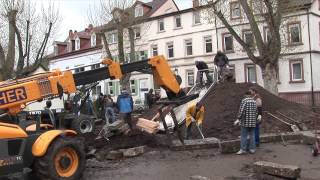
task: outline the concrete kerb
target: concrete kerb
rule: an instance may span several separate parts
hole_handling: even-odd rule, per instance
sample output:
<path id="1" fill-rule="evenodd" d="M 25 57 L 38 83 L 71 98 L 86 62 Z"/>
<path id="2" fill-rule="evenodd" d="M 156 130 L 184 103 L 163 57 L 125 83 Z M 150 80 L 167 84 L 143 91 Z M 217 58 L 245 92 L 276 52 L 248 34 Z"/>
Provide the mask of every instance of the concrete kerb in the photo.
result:
<path id="1" fill-rule="evenodd" d="M 221 153 L 233 153 L 237 152 L 240 148 L 240 139 L 222 141 L 216 138 L 212 137 L 210 138 L 190 140 L 185 140 L 185 144 L 183 145 L 180 141 L 176 140 L 172 141 L 170 148 L 171 149 L 177 151 L 189 150 L 193 150 L 213 148 L 219 148 Z M 296 141 L 303 144 L 313 144 L 313 143 L 315 139 L 315 135 L 310 131 L 301 131 L 299 132 L 276 133 L 265 134 L 261 134 L 260 139 L 261 143 L 282 142 L 284 146 L 285 144 L 286 146 L 287 141 Z"/>

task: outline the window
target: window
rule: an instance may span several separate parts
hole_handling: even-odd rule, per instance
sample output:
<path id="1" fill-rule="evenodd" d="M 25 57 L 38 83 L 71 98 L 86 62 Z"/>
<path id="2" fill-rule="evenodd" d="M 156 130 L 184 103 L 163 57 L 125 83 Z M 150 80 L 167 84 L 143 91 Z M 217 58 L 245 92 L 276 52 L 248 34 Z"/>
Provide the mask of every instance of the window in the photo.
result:
<path id="1" fill-rule="evenodd" d="M 290 60 L 290 82 L 304 82 L 304 77 L 303 64 L 303 60 Z"/>
<path id="2" fill-rule="evenodd" d="M 108 89 L 107 93 L 111 95 L 112 96 L 116 95 L 115 94 L 115 82 L 110 81 L 109 83 L 108 81 Z"/>
<path id="3" fill-rule="evenodd" d="M 229 67 L 229 69 L 232 75 L 232 77 L 231 81 L 234 82 L 235 82 L 236 73 L 235 70 L 235 65 L 234 64 L 230 64 Z"/>
<path id="4" fill-rule="evenodd" d="M 151 48 L 152 52 L 152 56 L 157 56 L 158 54 L 158 46 L 157 45 L 153 45 Z"/>
<path id="5" fill-rule="evenodd" d="M 165 29 L 164 25 L 164 21 L 165 20 L 161 19 L 159 20 L 158 21 L 158 30 L 159 32 L 163 32 Z"/>
<path id="6" fill-rule="evenodd" d="M 96 34 L 92 34 L 91 39 L 91 47 L 97 46 L 96 45 Z"/>
<path id="7" fill-rule="evenodd" d="M 132 95 L 136 95 L 137 91 L 137 86 L 136 82 L 137 84 L 136 80 L 130 80 L 130 87 Z"/>
<path id="8" fill-rule="evenodd" d="M 136 54 L 136 60 L 144 60 L 148 58 L 148 51 L 138 51 Z"/>
<path id="9" fill-rule="evenodd" d="M 135 9 L 135 17 L 143 16 L 143 7 L 141 5 L 137 5 Z"/>
<path id="10" fill-rule="evenodd" d="M 245 64 L 245 79 L 246 77 L 245 81 L 247 82 L 256 83 L 257 81 L 256 70 L 256 66 L 253 64 Z"/>
<path id="11" fill-rule="evenodd" d="M 225 52 L 229 52 L 233 51 L 233 38 L 231 34 L 227 33 L 228 34 L 224 34 L 222 35 L 223 39 L 222 41 L 223 43 L 223 49 Z"/>
<path id="12" fill-rule="evenodd" d="M 80 50 L 80 39 L 78 39 L 80 38 L 76 39 L 75 45 L 76 43 L 75 50 Z"/>
<path id="13" fill-rule="evenodd" d="M 241 18 L 241 13 L 240 4 L 237 0 L 236 2 L 231 2 L 230 5 L 230 15 L 231 19 L 236 19 Z"/>
<path id="14" fill-rule="evenodd" d="M 193 23 L 194 25 L 201 24 L 201 21 L 200 12 L 198 11 L 194 12 L 193 13 Z"/>
<path id="15" fill-rule="evenodd" d="M 194 70 L 186 70 L 186 76 L 187 86 L 193 86 L 194 84 Z"/>
<path id="16" fill-rule="evenodd" d="M 246 43 L 248 47 L 253 48 L 255 47 L 254 37 L 252 32 L 247 30 L 245 31 L 243 31 L 243 39 L 245 43 Z"/>
<path id="17" fill-rule="evenodd" d="M 175 16 L 175 28 L 181 28 L 182 27 L 181 22 L 181 16 Z"/>
<path id="18" fill-rule="evenodd" d="M 78 68 L 74 69 L 75 73 L 77 73 L 85 71 L 85 68 L 83 67 Z"/>
<path id="19" fill-rule="evenodd" d="M 141 38 L 141 31 L 140 27 L 136 27 L 138 28 L 135 28 L 135 38 Z"/>
<path id="20" fill-rule="evenodd" d="M 91 65 L 91 70 L 92 70 L 100 68 L 100 64 L 93 64 L 95 65 Z"/>
<path id="21" fill-rule="evenodd" d="M 99 95 L 101 92 L 101 87 L 102 86 L 98 85 L 97 86 L 92 88 L 91 91 L 92 89 L 92 95 Z"/>
<path id="22" fill-rule="evenodd" d="M 187 39 L 189 40 L 185 40 L 185 52 L 186 56 L 189 56 L 193 54 L 192 45 L 192 39 Z"/>
<path id="23" fill-rule="evenodd" d="M 265 43 L 269 43 L 270 42 L 272 38 L 270 30 L 268 27 L 264 27 L 264 41 Z"/>
<path id="24" fill-rule="evenodd" d="M 113 44 L 118 42 L 118 38 L 117 33 L 112 33 L 108 34 L 108 42 L 109 44 Z"/>
<path id="25" fill-rule="evenodd" d="M 171 43 L 167 43 L 167 52 L 168 58 L 173 58 L 174 56 L 174 47 L 173 42 L 169 42 Z"/>
<path id="26" fill-rule="evenodd" d="M 205 38 L 204 36 L 204 41 L 205 53 L 212 53 L 213 52 L 212 43 L 212 37 L 210 36 L 206 36 Z"/>
<path id="27" fill-rule="evenodd" d="M 300 23 L 290 23 L 292 24 L 288 24 L 288 31 L 289 35 L 288 33 L 289 39 L 288 37 L 289 43 L 289 45 L 293 45 L 300 44 L 302 43 L 301 32 L 301 27 Z"/>

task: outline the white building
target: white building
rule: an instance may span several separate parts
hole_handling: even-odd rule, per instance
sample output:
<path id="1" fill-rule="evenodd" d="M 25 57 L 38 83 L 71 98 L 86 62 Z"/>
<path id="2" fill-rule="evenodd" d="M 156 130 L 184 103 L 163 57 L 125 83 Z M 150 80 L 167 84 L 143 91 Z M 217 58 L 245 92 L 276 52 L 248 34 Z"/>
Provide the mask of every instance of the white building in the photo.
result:
<path id="1" fill-rule="evenodd" d="M 201 7 L 179 10 L 173 0 L 155 0 L 149 3 L 136 2 L 134 6 L 136 17 L 143 15 L 148 17 L 146 21 L 135 26 L 136 34 L 136 46 L 137 58 L 141 59 L 161 54 L 167 57 L 174 71 L 182 77 L 182 87 L 192 86 L 195 80 L 196 70 L 194 64 L 197 59 L 207 62 L 209 66 L 213 66 L 213 59 L 217 50 L 223 50 L 227 55 L 234 70 L 236 82 L 256 82 L 263 86 L 261 69 L 250 61 L 244 51 L 219 21 L 210 23 L 203 16 L 206 7 Z M 311 104 L 313 96 L 315 104 L 320 104 L 320 34 L 319 30 L 320 22 L 320 1 L 312 0 L 295 1 L 301 6 L 300 10 L 287 16 L 281 31 L 286 42 L 279 63 L 279 95 L 289 100 L 305 104 Z M 77 72 L 97 67 L 104 54 L 100 38 L 94 33 L 94 29 L 90 26 L 85 31 L 78 33 L 70 31 L 68 41 L 56 44 L 57 55 L 50 60 L 50 69 L 58 68 L 62 70 L 73 69 Z M 230 0 L 230 12 L 231 24 L 239 31 L 239 35 L 247 41 L 253 39 L 248 24 L 244 18 L 238 1 Z M 132 90 L 135 98 L 143 98 L 145 92 L 154 87 L 152 76 L 135 73 L 131 78 Z M 119 82 L 106 80 L 97 87 L 97 91 L 117 96 L 120 90 Z M 117 37 L 113 27 L 107 24 L 105 29 L 111 29 L 106 33 L 115 59 L 117 59 Z M 268 33 L 265 26 L 262 22 L 259 26 L 266 41 Z M 130 46 L 125 44 L 127 54 Z M 193 1 L 194 6 L 198 5 L 197 1 Z M 83 35 L 86 31 L 88 35 Z"/>

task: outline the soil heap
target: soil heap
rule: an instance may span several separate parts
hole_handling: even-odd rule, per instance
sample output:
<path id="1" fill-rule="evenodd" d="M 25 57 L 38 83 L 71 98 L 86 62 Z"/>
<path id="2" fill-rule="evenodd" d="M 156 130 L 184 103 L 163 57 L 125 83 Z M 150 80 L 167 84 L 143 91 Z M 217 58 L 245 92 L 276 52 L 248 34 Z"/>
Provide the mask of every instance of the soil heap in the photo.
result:
<path id="1" fill-rule="evenodd" d="M 294 122 L 280 115 L 282 114 L 297 121 L 305 124 L 310 129 L 314 129 L 314 123 L 317 119 L 320 123 L 319 114 L 314 113 L 309 107 L 287 101 L 270 93 L 260 86 L 254 84 L 225 82 L 225 83 L 216 85 L 209 93 L 207 97 L 205 98 L 204 103 L 206 109 L 205 120 L 203 125 L 203 129 L 205 136 L 209 137 L 213 136 L 222 139 L 234 139 L 240 135 L 240 126 L 233 126 L 233 122 L 236 120 L 241 100 L 246 91 L 251 87 L 256 88 L 261 97 L 263 105 L 263 115 L 261 129 L 261 133 L 272 133 L 292 131 L 290 126 L 286 125 L 277 119 L 267 114 L 268 112 L 288 122 L 293 124 Z"/>

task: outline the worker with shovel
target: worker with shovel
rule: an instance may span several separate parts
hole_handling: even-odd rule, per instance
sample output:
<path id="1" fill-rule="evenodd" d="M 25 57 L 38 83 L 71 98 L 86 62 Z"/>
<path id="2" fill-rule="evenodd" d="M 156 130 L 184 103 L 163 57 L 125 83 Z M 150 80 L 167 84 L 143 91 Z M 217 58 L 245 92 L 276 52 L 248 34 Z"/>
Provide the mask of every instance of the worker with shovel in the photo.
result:
<path id="1" fill-rule="evenodd" d="M 202 124 L 204 117 L 205 109 L 202 103 L 203 102 L 197 102 L 197 103 L 192 105 L 189 107 L 188 108 L 186 114 L 186 139 L 190 139 L 190 137 L 192 136 L 191 127 L 192 129 L 192 124 L 195 124 L 202 138 L 204 139 L 204 137 L 202 131 Z"/>

